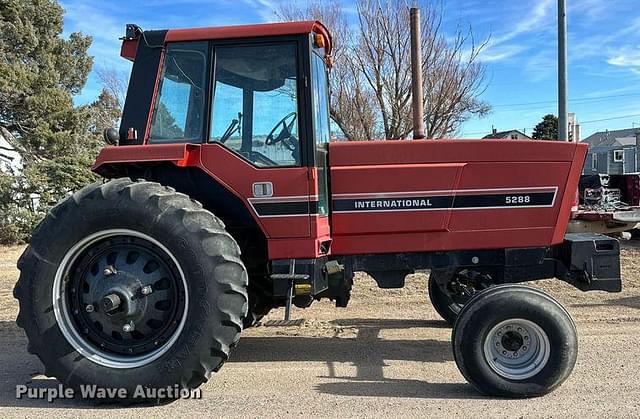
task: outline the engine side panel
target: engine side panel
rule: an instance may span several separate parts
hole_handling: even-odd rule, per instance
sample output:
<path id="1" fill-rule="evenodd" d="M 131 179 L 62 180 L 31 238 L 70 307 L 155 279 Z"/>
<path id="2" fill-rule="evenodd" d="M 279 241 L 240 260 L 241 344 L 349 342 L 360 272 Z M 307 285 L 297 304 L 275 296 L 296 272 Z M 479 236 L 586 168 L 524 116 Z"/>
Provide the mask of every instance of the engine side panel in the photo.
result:
<path id="1" fill-rule="evenodd" d="M 577 189 L 577 177 L 572 169 L 577 165 L 581 167 L 584 159 L 583 146 L 565 143 L 528 141 L 424 141 L 349 143 L 334 143 L 330 145 L 331 170 L 333 254 L 346 254 L 410 252 L 545 246 L 554 245 L 557 230 L 565 231 L 568 220 L 572 194 L 566 192 Z"/>

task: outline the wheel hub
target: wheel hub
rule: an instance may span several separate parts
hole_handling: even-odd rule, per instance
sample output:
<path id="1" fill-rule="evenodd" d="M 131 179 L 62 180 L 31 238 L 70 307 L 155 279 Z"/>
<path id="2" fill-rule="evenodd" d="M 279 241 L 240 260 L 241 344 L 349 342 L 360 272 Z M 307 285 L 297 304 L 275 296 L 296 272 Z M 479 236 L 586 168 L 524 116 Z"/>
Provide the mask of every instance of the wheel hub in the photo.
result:
<path id="1" fill-rule="evenodd" d="M 486 361 L 495 372 L 506 378 L 516 380 L 523 380 L 537 374 L 547 363 L 550 353 L 550 346 L 548 337 L 542 328 L 529 320 L 521 319 L 509 319 L 501 322 L 493 327 L 486 336 L 484 343 L 484 353 Z"/>
<path id="2" fill-rule="evenodd" d="M 144 283 L 147 279 L 143 273 L 135 272 L 135 269 L 131 269 L 131 272 L 127 271 L 128 267 L 124 266 L 122 270 L 117 271 L 117 273 L 94 278 L 90 277 L 86 279 L 90 289 L 89 295 L 83 301 L 102 309 L 94 311 L 94 316 L 105 321 L 120 322 L 124 319 L 134 319 L 144 317 L 148 309 L 147 301 L 141 291 L 145 287 Z M 125 249 L 124 251 L 133 251 Z"/>
<path id="3" fill-rule="evenodd" d="M 514 359 L 518 358 L 525 353 L 528 349 L 525 343 L 529 341 L 529 332 L 524 328 L 520 326 L 514 326 L 507 324 L 499 329 L 494 335 L 495 346 L 498 353 L 507 358 Z"/>
<path id="4" fill-rule="evenodd" d="M 524 339 L 522 335 L 518 332 L 512 331 L 507 331 L 502 337 L 500 342 L 503 347 L 510 351 L 516 352 L 523 347 Z"/>
<path id="5" fill-rule="evenodd" d="M 63 304 L 59 324 L 63 332 L 72 345 L 81 352 L 87 352 L 90 359 L 106 365 L 125 368 L 140 365 L 156 358 L 166 346 L 173 343 L 184 324 L 187 300 L 184 276 L 177 263 L 161 244 L 147 236 L 139 237 L 139 233 L 131 231 L 132 235 L 121 234 L 107 235 L 92 240 L 77 249 L 70 249 L 71 254 L 65 268 L 64 281 L 59 282 L 61 298 L 56 299 L 54 286 L 54 304 Z M 62 263 L 59 272 L 64 268 Z"/>
<path id="6" fill-rule="evenodd" d="M 102 298 L 101 303 L 104 312 L 108 314 L 114 314 L 117 309 L 121 306 L 122 302 L 120 295 L 116 293 L 112 293 Z M 93 305 L 90 306 L 93 307 Z"/>

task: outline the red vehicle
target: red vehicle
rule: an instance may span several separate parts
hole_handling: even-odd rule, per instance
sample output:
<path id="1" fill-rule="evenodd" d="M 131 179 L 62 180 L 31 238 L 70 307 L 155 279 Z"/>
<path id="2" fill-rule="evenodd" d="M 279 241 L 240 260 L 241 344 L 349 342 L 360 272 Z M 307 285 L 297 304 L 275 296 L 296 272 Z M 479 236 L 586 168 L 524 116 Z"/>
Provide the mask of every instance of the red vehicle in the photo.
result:
<path id="1" fill-rule="evenodd" d="M 130 24 L 121 54 L 134 62 L 120 130 L 106 130 L 107 142 L 92 169 L 106 180 L 88 186 L 50 210 L 18 264 L 22 274 L 14 292 L 20 303 L 19 325 L 27 331 L 30 351 L 40 356 L 48 374 L 75 388 L 85 384 L 126 388 L 131 395 L 136 386 L 195 388 L 224 364 L 240 333 L 276 306 L 309 306 L 315 299 L 330 298 L 340 307 L 348 304 L 354 271 L 367 271 L 382 288 L 403 287 L 406 274 L 430 268 L 429 289 L 433 305 L 454 328 L 452 341 L 456 362 L 467 380 L 485 394 L 520 397 L 546 394 L 569 376 L 577 357 L 576 329 L 566 310 L 546 293 L 514 283 L 554 277 L 586 290 L 621 291 L 618 241 L 599 235 L 565 235 L 587 146 L 562 142 L 459 141 L 330 142 L 326 67 L 332 52 L 331 35 L 319 21 L 276 24 L 144 32 Z"/>

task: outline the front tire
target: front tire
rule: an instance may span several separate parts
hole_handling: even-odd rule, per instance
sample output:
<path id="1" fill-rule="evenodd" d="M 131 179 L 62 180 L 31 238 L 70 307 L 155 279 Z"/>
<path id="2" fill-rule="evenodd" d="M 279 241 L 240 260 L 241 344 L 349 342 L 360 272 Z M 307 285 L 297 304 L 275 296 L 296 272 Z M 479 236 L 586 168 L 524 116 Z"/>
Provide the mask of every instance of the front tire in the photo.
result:
<path id="1" fill-rule="evenodd" d="M 552 391 L 568 378 L 576 362 L 578 345 L 575 325 L 566 310 L 554 299 L 542 291 L 519 285 L 500 285 L 480 292 L 462 309 L 454 326 L 452 340 L 455 361 L 463 376 L 477 389 L 486 395 L 518 398 L 544 395 Z"/>
<path id="2" fill-rule="evenodd" d="M 225 230 L 222 222 L 188 197 L 160 184 L 123 178 L 87 186 L 53 208 L 34 233 L 31 242 L 17 264 L 22 274 L 13 292 L 20 304 L 17 324 L 24 329 L 29 340 L 28 351 L 37 355 L 45 366 L 45 373 L 76 389 L 86 384 L 109 388 L 125 388 L 129 402 L 140 388 L 170 388 L 192 389 L 207 381 L 212 371 L 217 371 L 228 358 L 230 350 L 237 341 L 247 309 L 247 274 L 236 242 Z"/>

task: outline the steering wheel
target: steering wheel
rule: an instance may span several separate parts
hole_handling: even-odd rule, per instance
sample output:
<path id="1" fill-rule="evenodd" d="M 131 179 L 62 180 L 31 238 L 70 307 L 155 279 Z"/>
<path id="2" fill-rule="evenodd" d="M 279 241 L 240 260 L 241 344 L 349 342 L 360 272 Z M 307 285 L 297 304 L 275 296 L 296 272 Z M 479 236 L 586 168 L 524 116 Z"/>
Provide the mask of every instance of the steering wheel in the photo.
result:
<path id="1" fill-rule="evenodd" d="M 268 135 L 265 141 L 265 145 L 274 145 L 281 142 L 285 145 L 285 147 L 291 151 L 295 151 L 297 147 L 295 144 L 287 140 L 296 139 L 292 134 L 292 129 L 297 119 L 297 112 L 291 112 L 284 117 L 277 123 L 275 125 Z M 279 134 L 274 138 L 275 131 L 282 125 Z M 287 123 L 287 119 L 291 119 L 289 123 Z"/>

